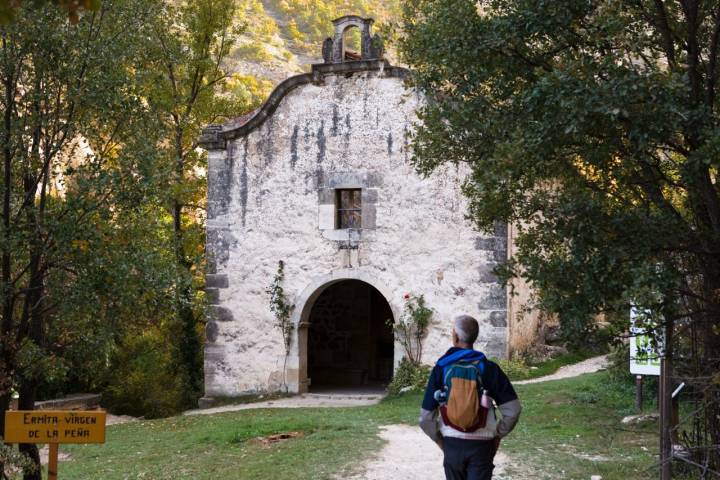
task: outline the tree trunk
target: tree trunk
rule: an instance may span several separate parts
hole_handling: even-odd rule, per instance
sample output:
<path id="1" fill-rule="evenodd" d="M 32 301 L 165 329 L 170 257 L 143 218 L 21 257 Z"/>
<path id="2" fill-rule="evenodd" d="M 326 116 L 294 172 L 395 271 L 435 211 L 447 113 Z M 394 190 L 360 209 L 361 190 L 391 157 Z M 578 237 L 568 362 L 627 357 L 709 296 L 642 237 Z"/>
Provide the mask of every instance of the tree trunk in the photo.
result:
<path id="1" fill-rule="evenodd" d="M 12 267 L 10 232 L 11 228 L 12 162 L 13 155 L 11 145 L 12 113 L 14 106 L 14 70 L 8 61 L 9 71 L 5 72 L 3 82 L 5 97 L 4 102 L 6 106 L 3 117 L 3 200 L 2 211 L 3 221 L 2 258 L 0 286 L 0 293 L 2 297 L 2 318 L 0 325 L 0 434 L 4 434 L 4 428 L 5 424 L 4 413 L 9 407 L 11 397 L 13 365 L 13 357 L 10 338 L 13 326 L 13 306 L 14 290 L 11 283 Z M 4 51 L 7 46 L 3 38 L 2 44 Z"/>
<path id="2" fill-rule="evenodd" d="M 26 380 L 21 383 L 18 407 L 21 410 L 34 410 L 34 405 L 36 396 L 37 386 L 35 380 Z M 35 471 L 23 475 L 23 480 L 42 480 L 40 459 L 39 455 L 39 451 L 36 444 L 19 444 L 20 451 L 29 457 L 37 467 Z"/>
<path id="3" fill-rule="evenodd" d="M 704 400 L 705 404 L 705 415 L 704 422 L 708 438 L 707 445 L 720 445 L 720 422 L 716 419 L 720 418 L 720 390 L 715 382 L 720 380 L 720 330 L 720 278 L 717 271 L 710 272 L 706 271 L 704 277 L 704 295 L 706 299 L 706 312 L 703 316 L 702 341 L 702 358 L 700 363 L 704 369 L 703 374 L 709 377 L 716 376 L 709 381 Z M 720 452 L 716 451 L 714 455 L 710 452 L 706 452 L 710 458 L 710 467 L 716 470 L 720 470 Z"/>
<path id="4" fill-rule="evenodd" d="M 5 420 L 5 411 L 9 410 L 11 399 L 11 395 L 9 391 L 0 397 L 0 433 L 4 438 Z M 7 478 L 5 474 L 5 466 L 4 462 L 0 461 L 0 479 L 4 480 Z"/>
<path id="5" fill-rule="evenodd" d="M 40 348 L 44 347 L 44 317 L 43 308 L 45 268 L 42 264 L 43 246 L 42 239 L 37 235 L 34 240 L 31 249 L 29 276 L 20 328 L 18 332 L 17 341 L 19 346 L 23 339 L 28 339 Z M 38 384 L 38 379 L 19 371 L 17 374 L 19 378 L 19 396 L 18 409 L 23 410 L 34 410 Z M 42 480 L 40 459 L 37 444 L 19 444 L 20 451 L 29 457 L 36 467 L 35 471 L 24 474 L 24 480 Z M 28 208 L 28 219 L 33 225 L 37 226 L 34 209 Z"/>

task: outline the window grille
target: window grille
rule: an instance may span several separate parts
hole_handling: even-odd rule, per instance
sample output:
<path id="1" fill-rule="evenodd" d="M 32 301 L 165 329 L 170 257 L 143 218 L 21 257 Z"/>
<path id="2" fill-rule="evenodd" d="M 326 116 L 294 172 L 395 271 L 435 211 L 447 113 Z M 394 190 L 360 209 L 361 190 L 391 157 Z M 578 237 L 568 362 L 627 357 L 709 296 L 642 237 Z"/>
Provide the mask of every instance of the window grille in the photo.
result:
<path id="1" fill-rule="evenodd" d="M 336 229 L 347 229 L 351 228 L 356 229 L 361 229 L 361 189 L 338 189 L 336 192 Z"/>

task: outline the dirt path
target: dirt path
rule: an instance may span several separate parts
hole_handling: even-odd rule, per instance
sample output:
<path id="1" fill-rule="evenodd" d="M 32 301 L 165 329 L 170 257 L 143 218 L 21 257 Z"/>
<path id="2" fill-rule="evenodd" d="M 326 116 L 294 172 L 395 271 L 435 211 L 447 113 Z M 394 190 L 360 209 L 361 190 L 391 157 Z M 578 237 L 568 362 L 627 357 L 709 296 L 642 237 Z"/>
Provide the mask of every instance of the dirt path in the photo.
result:
<path id="1" fill-rule="evenodd" d="M 442 466 L 443 454 L 423 433 L 418 427 L 405 425 L 388 425 L 381 428 L 380 438 L 386 441 L 385 446 L 364 465 L 350 480 L 397 480 L 401 479 L 432 480 L 444 478 Z M 561 367 L 556 373 L 530 380 L 513 382 L 515 385 L 541 382 L 569 378 L 598 371 L 607 365 L 607 356 L 600 356 L 572 365 Z M 539 477 L 530 471 L 525 471 L 524 465 L 512 464 L 512 472 L 508 472 L 512 459 L 502 451 L 502 446 L 495 458 L 495 468 L 493 479 L 500 480 L 530 480 Z"/>
<path id="2" fill-rule="evenodd" d="M 305 394 L 291 397 L 251 403 L 220 406 L 211 408 L 192 410 L 183 413 L 183 415 L 203 415 L 263 408 L 301 408 L 305 407 L 310 408 L 330 408 L 364 406 L 376 404 L 383 398 L 384 394 Z"/>
<path id="3" fill-rule="evenodd" d="M 520 385 L 529 384 L 575 377 L 583 374 L 596 372 L 606 367 L 608 363 L 607 355 L 600 356 L 591 358 L 578 363 L 561 367 L 553 374 L 533 379 L 513 382 L 513 385 Z"/>
<path id="4" fill-rule="evenodd" d="M 425 480 L 436 480 L 444 478 L 442 451 L 417 427 L 405 425 L 388 425 L 381 428 L 379 437 L 387 442 L 384 448 L 371 458 L 359 472 L 349 478 L 349 480 L 398 480 L 402 479 Z M 500 451 L 495 459 L 494 479 L 501 480 L 506 479 L 503 475 L 508 457 Z"/>

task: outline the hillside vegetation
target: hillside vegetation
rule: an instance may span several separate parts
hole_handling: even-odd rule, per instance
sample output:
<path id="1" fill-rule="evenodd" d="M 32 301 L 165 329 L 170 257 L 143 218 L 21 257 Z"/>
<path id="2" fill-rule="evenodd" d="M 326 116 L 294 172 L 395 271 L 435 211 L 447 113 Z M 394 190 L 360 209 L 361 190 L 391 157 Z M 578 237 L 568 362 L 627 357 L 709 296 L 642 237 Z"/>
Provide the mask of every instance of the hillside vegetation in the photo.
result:
<path id="1" fill-rule="evenodd" d="M 237 17 L 246 20 L 245 31 L 228 61 L 230 70 L 238 73 L 255 75 L 261 81 L 266 80 L 276 84 L 291 75 L 307 71 L 310 64 L 321 62 L 321 43 L 326 38 L 332 36 L 332 20 L 345 15 L 353 14 L 375 18 L 374 31 L 388 35 L 400 15 L 400 0 L 381 1 L 376 0 L 239 0 L 239 8 Z M 352 40 L 357 44 L 357 35 Z"/>

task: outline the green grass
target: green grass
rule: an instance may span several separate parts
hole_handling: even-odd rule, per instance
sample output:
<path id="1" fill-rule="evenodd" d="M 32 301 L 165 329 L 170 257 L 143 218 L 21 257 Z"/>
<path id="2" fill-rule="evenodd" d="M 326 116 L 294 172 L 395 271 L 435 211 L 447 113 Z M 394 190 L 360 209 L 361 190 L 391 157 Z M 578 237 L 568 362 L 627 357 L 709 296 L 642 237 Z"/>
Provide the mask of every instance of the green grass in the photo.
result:
<path id="1" fill-rule="evenodd" d="M 377 406 L 345 409 L 262 409 L 138 422 L 108 427 L 106 445 L 62 446 L 61 451 L 71 453 L 73 460 L 60 463 L 61 479 L 276 479 L 328 479 L 333 473 L 351 470 L 361 458 L 382 446 L 376 435 L 380 425 L 396 423 L 413 423 L 417 419 L 420 394 L 386 400 Z M 284 441 L 270 446 L 263 445 L 256 438 L 289 431 L 299 431 L 304 434 L 301 438 Z"/>
<path id="2" fill-rule="evenodd" d="M 107 443 L 103 445 L 62 446 L 60 451 L 72 454 L 72 460 L 60 463 L 60 478 L 67 479 L 307 479 L 325 479 L 353 471 L 374 451 L 382 447 L 377 435 L 379 426 L 396 423 L 415 424 L 422 395 L 408 394 L 387 399 L 376 406 L 335 409 L 267 409 L 146 421 L 108 427 Z M 593 474 L 602 475 L 604 480 L 623 480 L 652 478 L 653 455 L 657 450 L 653 430 L 622 429 L 619 419 L 632 411 L 633 393 L 631 387 L 610 387 L 605 372 L 566 380 L 517 387 L 524 406 L 521 422 L 515 432 L 503 442 L 502 449 L 514 459 L 510 470 L 530 472 L 533 479 L 588 479 Z M 267 446 L 256 438 L 289 431 L 301 431 L 303 436 Z"/>
<path id="3" fill-rule="evenodd" d="M 534 474 L 529 478 L 539 479 L 588 479 L 592 475 L 601 475 L 604 480 L 637 480 L 647 478 L 656 478 L 656 471 L 653 466 L 658 449 L 655 424 L 642 427 L 626 426 L 619 423 L 623 416 L 634 413 L 633 406 L 634 391 L 631 385 L 612 384 L 607 373 L 602 372 L 569 379 L 519 386 L 517 390 L 524 407 L 520 422 L 513 434 L 503 441 L 503 449 L 522 467 L 511 467 L 510 471 L 522 471 L 530 465 Z"/>

